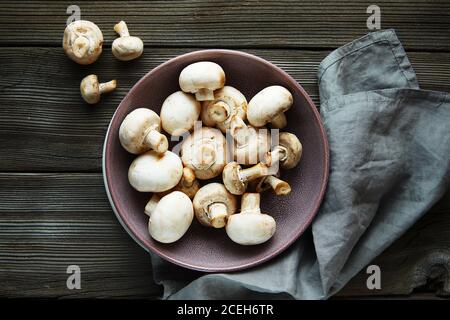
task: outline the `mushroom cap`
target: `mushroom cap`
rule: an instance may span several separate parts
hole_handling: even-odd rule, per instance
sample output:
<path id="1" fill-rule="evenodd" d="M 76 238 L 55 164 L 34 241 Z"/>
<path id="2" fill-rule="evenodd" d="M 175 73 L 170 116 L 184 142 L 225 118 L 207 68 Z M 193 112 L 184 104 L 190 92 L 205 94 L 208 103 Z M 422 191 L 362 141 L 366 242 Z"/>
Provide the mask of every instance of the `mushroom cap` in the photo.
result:
<path id="1" fill-rule="evenodd" d="M 231 120 L 234 115 L 236 115 L 244 121 L 246 120 L 247 106 L 247 101 L 244 95 L 240 91 L 235 88 L 231 86 L 225 86 L 218 90 L 214 91 L 214 100 L 210 101 L 202 101 L 201 119 L 205 126 L 217 126 L 224 134 L 228 128 L 230 129 Z M 224 122 L 216 124 L 210 117 L 208 113 L 208 106 L 219 101 L 223 101 L 230 107 L 231 111 L 229 116 Z"/>
<path id="2" fill-rule="evenodd" d="M 235 213 L 237 208 L 237 204 L 236 197 L 227 191 L 224 185 L 219 183 L 209 183 L 198 190 L 193 200 L 194 211 L 196 217 L 201 224 L 207 226 L 211 226 L 210 218 L 208 216 L 208 212 L 210 205 L 217 203 L 224 204 L 226 207 L 228 216 L 229 216 Z"/>
<path id="3" fill-rule="evenodd" d="M 247 187 L 247 182 L 242 181 L 240 177 L 239 172 L 241 170 L 241 166 L 236 162 L 230 162 L 224 167 L 222 175 L 224 184 L 227 190 L 231 193 L 237 195 L 243 194 Z"/>
<path id="4" fill-rule="evenodd" d="M 119 131 L 119 139 L 123 147 L 129 152 L 135 154 L 140 154 L 150 149 L 143 141 L 150 130 L 155 130 L 160 131 L 160 117 L 153 111 L 146 108 L 138 108 L 129 113 L 122 122 Z"/>
<path id="5" fill-rule="evenodd" d="M 263 243 L 270 239 L 276 231 L 276 222 L 271 216 L 257 212 L 251 212 L 251 211 L 232 215 L 228 217 L 226 228 L 227 235 L 235 242 L 242 245 L 255 245 Z"/>
<path id="6" fill-rule="evenodd" d="M 234 160 L 240 164 L 249 165 L 258 163 L 263 156 L 270 150 L 271 146 L 271 138 L 270 131 L 265 128 L 255 128 L 248 125 L 247 133 L 244 144 L 238 142 L 234 143 Z"/>
<path id="7" fill-rule="evenodd" d="M 181 157 L 184 165 L 194 170 L 196 178 L 202 180 L 211 179 L 221 174 L 226 162 L 226 139 L 218 129 L 206 127 L 201 127 L 195 131 L 184 140 L 181 149 Z"/>
<path id="8" fill-rule="evenodd" d="M 99 88 L 99 83 L 98 78 L 96 75 L 92 74 L 87 76 L 83 78 L 80 84 L 80 91 L 83 98 L 86 102 L 90 104 L 94 104 L 100 101 L 100 96 L 101 96 Z"/>
<path id="9" fill-rule="evenodd" d="M 161 155 L 152 150 L 138 156 L 130 165 L 128 173 L 128 179 L 133 188 L 141 192 L 162 192 L 170 189 L 176 186 L 182 177 L 183 167 L 180 158 L 175 153 L 168 151 Z"/>
<path id="10" fill-rule="evenodd" d="M 114 56 L 118 59 L 122 61 L 128 61 L 137 58 L 142 55 L 144 46 L 143 41 L 139 37 L 131 36 L 122 36 L 115 39 L 112 44 L 112 52 Z"/>
<path id="11" fill-rule="evenodd" d="M 221 66 L 213 62 L 206 61 L 202 61 L 191 64 L 184 68 L 180 74 L 179 79 L 179 84 L 182 91 L 192 93 L 196 93 L 200 89 L 216 90 L 223 87 L 225 83 L 225 75 L 224 71 Z"/>
<path id="12" fill-rule="evenodd" d="M 299 162 L 301 158 L 302 154 L 302 145 L 298 138 L 294 134 L 286 132 L 281 132 L 279 136 L 279 145 L 285 148 L 287 152 L 286 159 L 282 162 L 279 163 L 283 169 L 291 169 L 295 167 Z"/>
<path id="13" fill-rule="evenodd" d="M 288 110 L 293 105 L 293 98 L 291 93 L 285 88 L 281 86 L 276 85 L 274 86 L 270 86 L 265 88 L 255 95 L 249 102 L 247 110 L 247 118 L 250 124 L 256 127 L 262 127 L 278 115 Z"/>
<path id="14" fill-rule="evenodd" d="M 201 109 L 200 103 L 191 95 L 181 91 L 177 91 L 166 98 L 161 109 L 160 116 L 163 129 L 169 134 L 178 136 L 192 129 L 199 117 Z"/>
<path id="15" fill-rule="evenodd" d="M 63 47 L 66 54 L 69 58 L 78 63 L 85 65 L 90 64 L 96 61 L 102 52 L 103 38 L 102 32 L 97 25 L 89 21 L 83 20 L 78 20 L 71 23 L 65 28 L 63 40 Z"/>
<path id="16" fill-rule="evenodd" d="M 156 206 L 150 214 L 148 229 L 152 238 L 162 243 L 172 243 L 180 239 L 185 234 L 192 222 L 194 216 L 192 203 L 188 196 L 183 193 L 178 191 L 174 191 L 161 198 Z"/>

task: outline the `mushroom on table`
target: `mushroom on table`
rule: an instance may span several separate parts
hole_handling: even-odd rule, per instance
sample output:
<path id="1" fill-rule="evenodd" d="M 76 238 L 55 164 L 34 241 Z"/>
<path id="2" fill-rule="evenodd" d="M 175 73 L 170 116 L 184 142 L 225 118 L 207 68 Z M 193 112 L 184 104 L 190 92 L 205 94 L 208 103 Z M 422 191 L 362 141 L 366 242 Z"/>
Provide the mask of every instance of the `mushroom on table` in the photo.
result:
<path id="1" fill-rule="evenodd" d="M 236 202 L 236 197 L 227 191 L 223 184 L 217 183 L 211 183 L 204 186 L 198 191 L 193 200 L 194 211 L 197 219 L 203 225 L 216 228 L 220 228 L 224 227 L 229 216 L 235 213 L 237 205 Z"/>
<path id="2" fill-rule="evenodd" d="M 143 49 L 143 44 L 142 40 L 138 37 L 130 36 L 127 25 L 124 21 L 121 21 L 114 26 L 114 30 L 118 33 L 120 37 L 114 40 L 112 44 L 112 52 L 114 56 L 118 59 L 123 61 L 127 61 L 135 59 L 142 55 Z"/>
<path id="3" fill-rule="evenodd" d="M 84 20 L 78 20 L 71 23 L 65 28 L 63 40 L 63 48 L 67 56 L 74 61 L 80 64 L 85 65 L 90 64 L 96 61 L 102 52 L 103 38 L 103 34 L 97 25 L 92 22 Z"/>
<path id="4" fill-rule="evenodd" d="M 270 86 L 265 88 L 255 95 L 249 102 L 247 112 L 247 118 L 250 124 L 256 127 L 261 127 L 269 123 L 275 128 L 279 129 L 284 128 L 287 124 L 287 120 L 284 112 L 290 109 L 293 103 L 293 96 L 287 89 L 281 86 L 276 85 L 274 86 Z"/>
<path id="5" fill-rule="evenodd" d="M 221 66 L 213 62 L 207 61 L 201 61 L 189 65 L 182 70 L 179 76 L 179 84 L 182 91 L 195 94 L 195 98 L 199 101 L 214 100 L 214 91 L 223 87 L 225 83 L 225 73 Z"/>
<path id="6" fill-rule="evenodd" d="M 100 83 L 96 75 L 92 74 L 87 76 L 83 78 L 80 84 L 80 91 L 83 98 L 88 104 L 95 104 L 99 102 L 101 94 L 111 92 L 116 88 L 117 84 L 117 80 L 112 80 L 108 82 L 104 83 Z"/>
<path id="7" fill-rule="evenodd" d="M 166 136 L 160 133 L 161 129 L 160 120 L 159 116 L 152 110 L 145 108 L 138 108 L 129 113 L 122 122 L 119 131 L 119 139 L 123 147 L 129 152 L 135 154 L 140 154 L 151 149 L 155 150 L 157 153 L 162 154 L 168 150 L 168 140 Z"/>
<path id="8" fill-rule="evenodd" d="M 148 229 L 152 238 L 162 243 L 172 243 L 180 239 L 187 231 L 193 220 L 193 206 L 191 201 L 186 194 L 178 191 L 174 191 L 161 198 L 156 195 L 153 196 L 147 204 L 144 211 L 149 217 Z"/>
<path id="9" fill-rule="evenodd" d="M 226 232 L 232 241 L 242 245 L 255 245 L 263 243 L 269 240 L 274 234 L 276 230 L 276 223 L 273 217 L 269 215 L 261 213 L 260 206 L 260 193 L 246 193 L 242 196 L 241 205 L 241 212 L 237 214 L 234 214 L 228 217 L 228 221 L 226 225 Z"/>

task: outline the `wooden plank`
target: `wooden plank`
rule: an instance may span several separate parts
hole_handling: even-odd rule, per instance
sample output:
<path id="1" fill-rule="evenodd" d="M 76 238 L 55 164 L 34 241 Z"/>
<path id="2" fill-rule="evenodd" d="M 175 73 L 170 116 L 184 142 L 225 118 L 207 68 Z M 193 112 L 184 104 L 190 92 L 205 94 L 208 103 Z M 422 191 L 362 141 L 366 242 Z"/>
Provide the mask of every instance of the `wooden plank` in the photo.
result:
<path id="1" fill-rule="evenodd" d="M 84 298 L 94 297 L 147 298 L 159 295 L 162 290 L 153 282 L 150 258 L 125 232 L 119 224 L 111 210 L 104 191 L 102 179 L 99 175 L 81 174 L 48 175 L 44 174 L 0 174 L 0 297 L 39 297 Z M 69 290 L 66 286 L 67 277 L 66 270 L 69 265 L 78 265 L 81 270 L 81 290 Z"/>
<path id="2" fill-rule="evenodd" d="M 160 288 L 153 283 L 150 261 L 147 253 L 136 245 L 120 226 L 111 210 L 103 188 L 101 175 L 96 173 L 84 174 L 31 174 L 2 173 L 0 179 L 0 297 L 65 297 L 75 298 L 98 297 L 154 297 L 160 294 Z M 366 275 L 363 271 L 348 284 L 339 297 L 408 294 L 415 286 L 422 285 L 439 274 L 442 279 L 449 277 L 447 264 L 450 256 L 450 192 L 427 215 L 375 261 L 382 268 L 382 291 L 370 291 L 365 288 Z M 72 264 L 80 265 L 82 275 L 82 290 L 68 290 L 66 286 L 66 267 Z M 427 291 L 433 290 L 442 293 L 442 289 L 429 287 Z M 448 260 L 438 260 L 439 256 Z"/>
<path id="3" fill-rule="evenodd" d="M 256 0 L 240 1 L 210 1 L 206 0 L 188 1 L 179 0 L 175 1 L 141 1 L 122 3 L 111 1 L 76 1 L 81 9 L 81 18 L 93 21 L 98 24 L 105 36 L 105 44 L 110 45 L 115 36 L 112 26 L 122 18 L 128 22 L 131 32 L 142 37 L 147 47 L 164 46 L 180 46 L 223 47 L 334 48 L 368 32 L 366 21 L 369 16 L 366 12 L 368 6 L 374 4 L 373 1 L 348 0 L 340 1 L 337 6 L 335 0 L 315 1 L 260 1 Z M 380 0 L 375 3 L 381 8 L 381 18 L 382 28 L 396 28 L 407 49 L 431 50 L 450 50 L 450 5 L 449 1 L 409 0 Z M 67 17 L 66 8 L 74 2 L 60 1 L 3 1 L 0 13 L 0 44 L 5 45 L 13 45 L 60 46 Z"/>
<path id="4" fill-rule="evenodd" d="M 3 152 L 0 161 L 0 171 L 91 172 L 101 170 L 101 162 L 102 146 L 107 127 L 116 107 L 132 86 L 148 71 L 172 57 L 193 50 L 184 48 L 168 49 L 147 49 L 142 58 L 129 63 L 122 63 L 114 59 L 110 52 L 106 52 L 97 63 L 91 66 L 80 66 L 72 62 L 59 50 L 52 48 L 0 48 L 0 60 L 8 62 L 0 64 L 0 143 Z M 245 50 L 271 61 L 292 75 L 307 91 L 318 105 L 318 95 L 316 73 L 318 65 L 328 52 L 289 50 Z M 450 53 L 410 53 L 410 57 L 423 89 L 450 91 Z M 103 97 L 101 103 L 95 106 L 89 106 L 84 103 L 79 94 L 79 81 L 89 73 L 98 74 L 102 80 L 118 79 L 119 87 L 116 91 Z"/>

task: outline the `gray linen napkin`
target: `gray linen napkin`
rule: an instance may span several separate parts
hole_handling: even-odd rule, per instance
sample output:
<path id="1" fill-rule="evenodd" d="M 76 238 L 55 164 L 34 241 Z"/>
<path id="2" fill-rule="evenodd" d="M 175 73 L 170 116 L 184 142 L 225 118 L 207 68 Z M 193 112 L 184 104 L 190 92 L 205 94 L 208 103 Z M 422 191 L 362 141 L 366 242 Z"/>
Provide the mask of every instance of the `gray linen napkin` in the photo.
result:
<path id="1" fill-rule="evenodd" d="M 164 261 L 151 254 L 155 281 L 164 286 L 164 298 L 179 299 L 235 299 L 256 298 L 279 299 L 291 298 L 302 299 L 324 299 L 336 293 L 355 275 L 411 226 L 442 196 L 449 185 L 450 159 L 450 94 L 419 90 L 417 79 L 404 50 L 393 29 L 371 33 L 336 50 L 323 60 L 319 68 L 318 76 L 321 104 L 321 114 L 328 136 L 330 148 L 330 178 L 324 201 L 312 226 L 300 239 L 281 255 L 264 264 L 248 270 L 226 274 L 205 274 L 184 269 Z"/>

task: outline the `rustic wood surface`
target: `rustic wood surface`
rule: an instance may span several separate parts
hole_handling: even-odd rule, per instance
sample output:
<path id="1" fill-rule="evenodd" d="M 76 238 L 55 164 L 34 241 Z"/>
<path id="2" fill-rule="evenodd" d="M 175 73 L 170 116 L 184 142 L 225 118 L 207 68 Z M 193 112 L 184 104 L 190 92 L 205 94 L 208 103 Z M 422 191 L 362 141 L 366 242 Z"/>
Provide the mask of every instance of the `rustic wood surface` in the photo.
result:
<path id="1" fill-rule="evenodd" d="M 96 297 L 155 298 L 161 294 L 161 288 L 153 283 L 150 260 L 147 253 L 136 245 L 120 226 L 110 208 L 103 186 L 101 174 L 101 150 L 108 123 L 119 102 L 138 79 L 160 63 L 180 54 L 201 48 L 236 48 L 258 55 L 280 66 L 302 84 L 319 107 L 316 73 L 318 64 L 333 49 L 366 33 L 366 9 L 371 1 L 306 1 L 151 1 L 147 2 L 77 1 L 83 18 L 97 22 L 105 35 L 105 50 L 100 59 L 92 66 L 78 66 L 65 56 L 60 46 L 70 1 L 1 2 L 0 18 L 0 297 L 43 297 L 76 298 Z M 447 194 L 426 216 L 374 261 L 382 270 L 382 290 L 369 291 L 365 285 L 367 276 L 364 270 L 352 280 L 338 296 L 342 298 L 393 297 L 428 298 L 444 297 L 450 295 L 450 194 Z M 395 28 L 409 55 L 423 89 L 450 91 L 450 1 L 377 1 L 382 11 L 382 28 Z M 135 61 L 124 64 L 114 59 L 108 47 L 114 38 L 112 26 L 121 19 L 127 20 L 131 33 L 143 37 L 146 47 L 143 57 Z M 97 73 L 103 80 L 118 79 L 120 87 L 94 107 L 85 105 L 79 95 L 79 82 L 87 73 Z M 71 264 L 78 264 L 83 270 L 82 290 L 67 290 L 65 269 Z"/>

